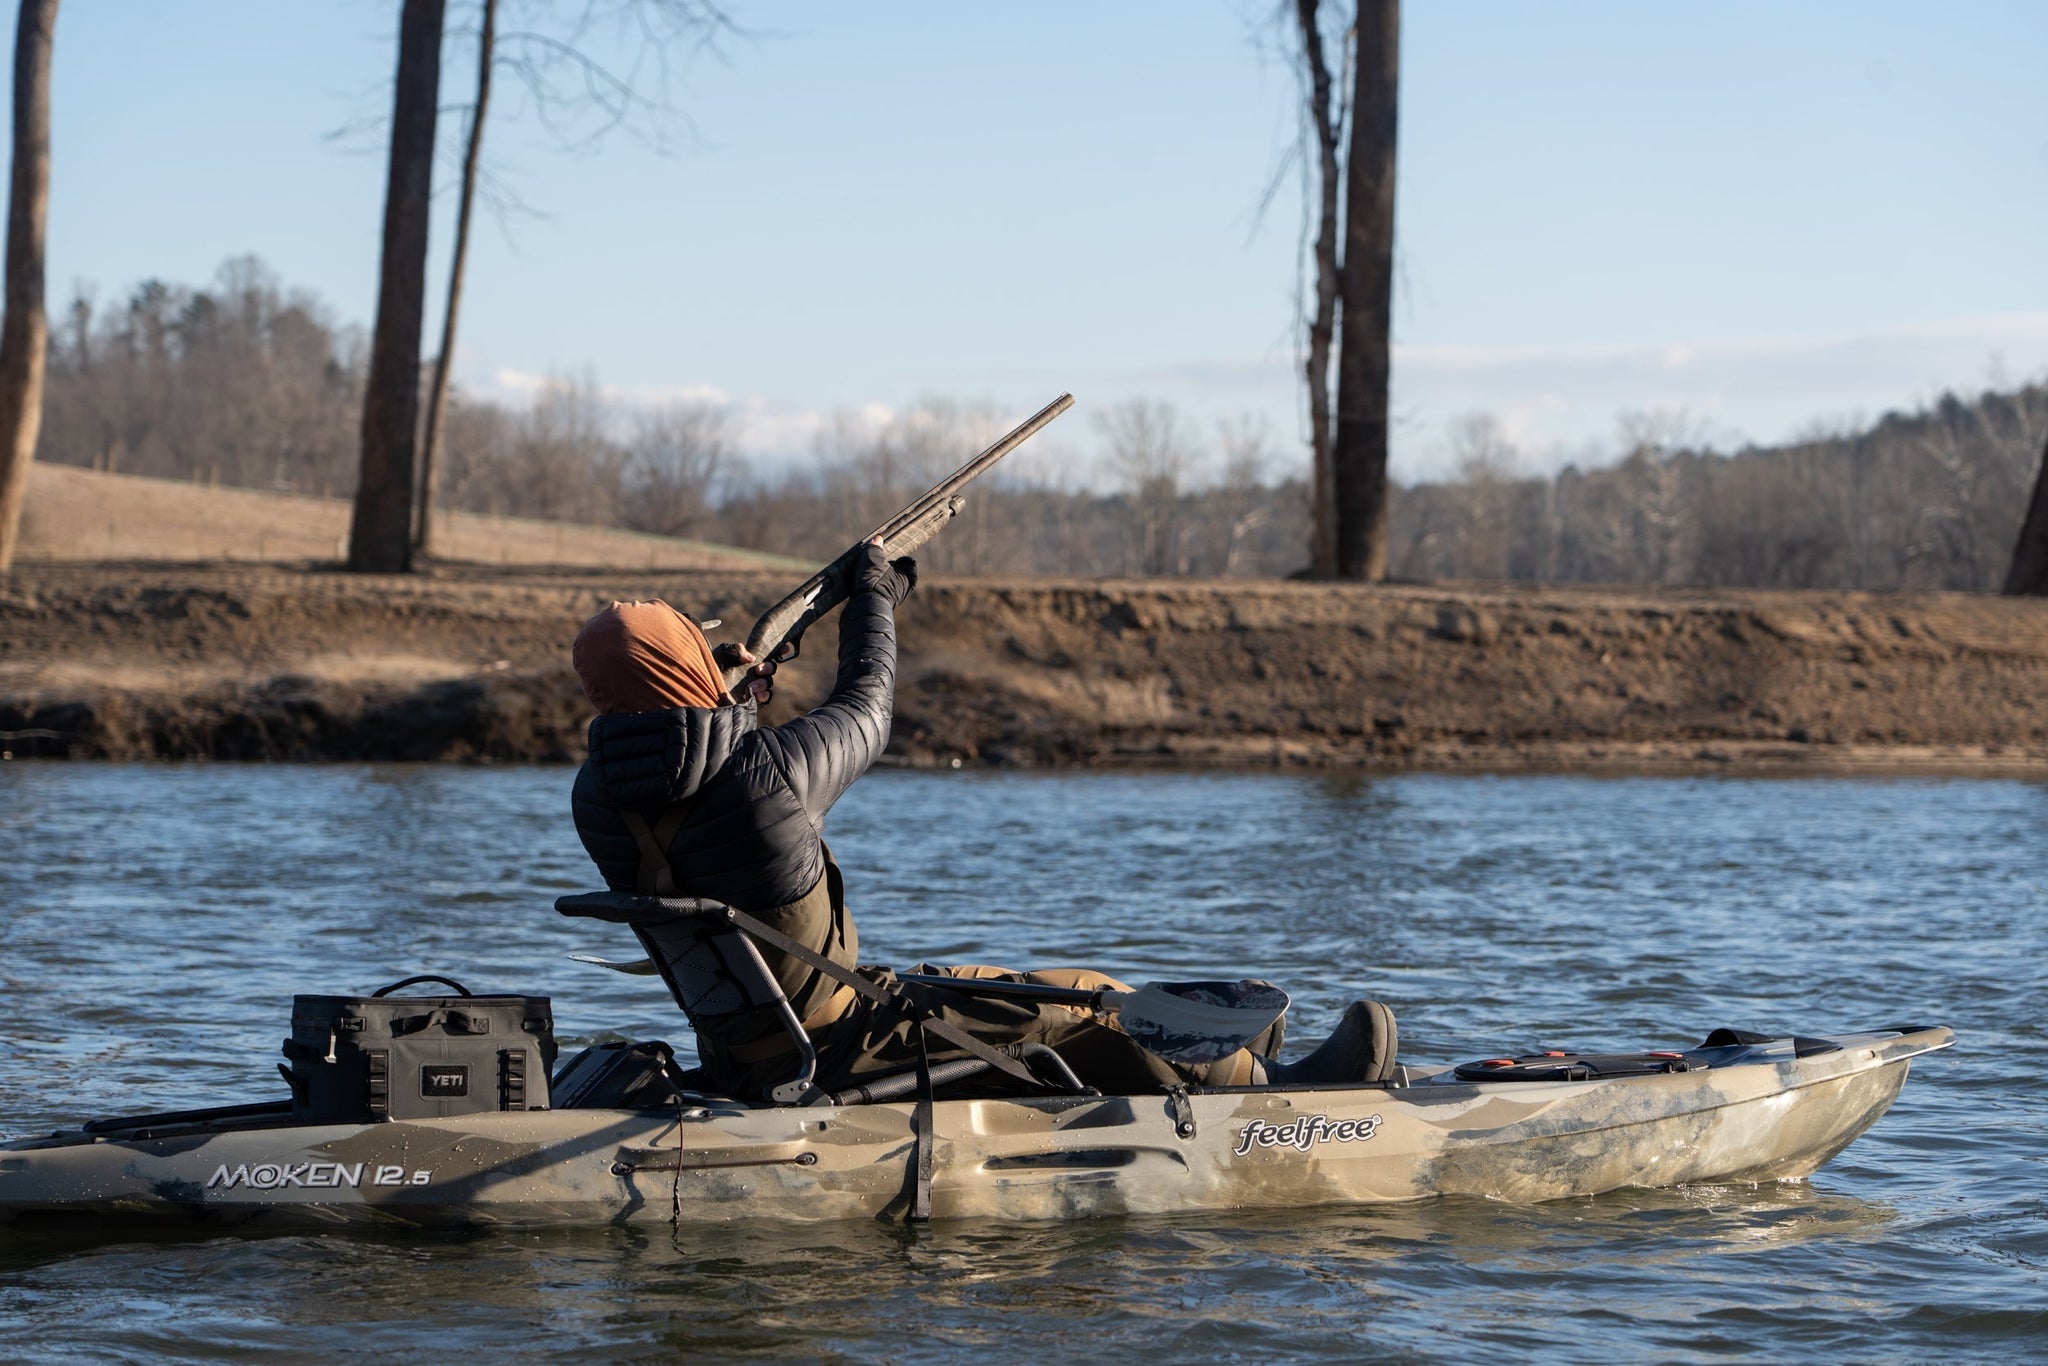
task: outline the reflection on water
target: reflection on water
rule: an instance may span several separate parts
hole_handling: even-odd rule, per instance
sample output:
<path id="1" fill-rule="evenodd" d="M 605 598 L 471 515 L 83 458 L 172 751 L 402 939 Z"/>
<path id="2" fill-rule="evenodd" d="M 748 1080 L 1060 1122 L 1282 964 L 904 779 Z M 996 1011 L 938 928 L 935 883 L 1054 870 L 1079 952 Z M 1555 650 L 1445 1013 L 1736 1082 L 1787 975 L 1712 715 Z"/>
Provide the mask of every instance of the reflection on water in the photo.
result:
<path id="1" fill-rule="evenodd" d="M 1770 1256 L 1781 1274 L 1808 1262 L 1819 1275 L 1856 1240 L 1880 1235 L 1891 1215 L 1884 1205 L 1792 1187 L 1621 1195 L 1526 1209 L 1463 1201 L 1294 1216 L 1128 1220 L 1048 1227 L 902 1229 L 862 1223 L 841 1229 L 554 1230 L 503 1235 L 430 1234 L 189 1242 L 86 1248 L 48 1238 L 0 1263 L 32 1283 L 38 1314 L 101 1302 L 108 1284 L 121 1285 L 131 1328 L 161 1343 L 189 1319 L 191 1287 L 205 1285 L 209 1321 L 236 1325 L 234 1342 L 278 1347 L 388 1333 L 396 1351 L 413 1316 L 477 1326 L 470 1346 L 528 1351 L 532 1326 L 545 1327 L 552 1349 L 614 1355 L 658 1339 L 699 1352 L 784 1356 L 829 1343 L 841 1350 L 935 1360 L 1028 1335 L 1079 1351 L 1092 1342 L 1307 1356 L 1361 1339 L 1427 1352 L 1442 1332 L 1539 1347 L 1566 1318 L 1607 1312 L 1626 1320 L 1645 1348 L 1663 1341 L 1646 1320 L 1668 1324 L 1680 1345 L 1696 1318 L 1756 1300 L 1754 1258 Z M 322 1294 L 278 1300 L 274 1281 L 319 1265 Z M 1426 1322 L 1459 1304 L 1460 1324 Z M 917 1342 L 900 1340 L 906 1321 L 920 1324 Z M 1606 1303 L 1559 1304 L 1590 1292 Z"/>
<path id="2" fill-rule="evenodd" d="M 102 1240 L 83 1235 L 0 1233 L 0 1356 L 420 1356 L 432 1351 L 534 1358 L 821 1357 L 923 1361 L 1044 1352 L 1241 1357 L 2007 1357 L 2048 1338 L 2048 1088 L 2042 1081 L 2048 790 L 2023 784 L 1141 775 L 883 775 L 859 784 L 832 822 L 868 958 L 1101 966 L 1134 977 L 1265 974 L 1294 990 L 1297 1040 L 1314 1038 L 1356 993 L 1394 1002 L 1408 1058 L 1446 1061 L 1539 1044 L 1601 1048 L 1694 1040 L 1715 1024 L 1814 1031 L 1926 1019 L 1955 1024 L 1962 1046 L 1921 1062 L 1891 1116 L 1807 1184 L 1626 1193 L 1529 1207 L 1456 1200 L 1377 1209 L 1017 1226 L 769 1228 Z M 0 908 L 0 1128 L 27 1133 L 91 1111 L 265 1096 L 292 992 L 362 990 L 419 970 L 445 971 L 477 987 L 553 994 L 564 1035 L 688 1036 L 652 985 L 568 964 L 566 952 L 626 950 L 606 928 L 561 921 L 547 903 L 591 880 L 565 819 L 566 770 L 152 768 L 0 767 Z"/>

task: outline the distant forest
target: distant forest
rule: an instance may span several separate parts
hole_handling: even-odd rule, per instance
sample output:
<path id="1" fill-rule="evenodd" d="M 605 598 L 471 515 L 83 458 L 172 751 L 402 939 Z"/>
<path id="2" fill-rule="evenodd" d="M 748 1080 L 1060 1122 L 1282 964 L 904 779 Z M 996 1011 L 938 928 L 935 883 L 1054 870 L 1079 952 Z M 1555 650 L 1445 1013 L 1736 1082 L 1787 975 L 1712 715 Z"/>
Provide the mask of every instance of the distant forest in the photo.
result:
<path id="1" fill-rule="evenodd" d="M 2048 430 L 2048 385 L 2031 382 L 2003 392 L 1943 396 L 1929 408 L 1775 447 L 1716 452 L 1668 417 L 1623 416 L 1613 464 L 1526 478 L 1494 420 L 1474 414 L 1452 432 L 1457 478 L 1392 489 L 1389 565 L 1395 579 L 1566 581 L 1663 585 L 1996 590 L 2004 573 Z M 258 259 L 236 258 L 203 290 L 149 280 L 112 306 L 82 295 L 53 320 L 40 460 L 138 474 L 338 497 L 353 492 L 366 348 L 362 333 L 308 294 L 286 289 Z M 629 528 L 823 560 L 999 434 L 1000 418 L 984 407 L 926 400 L 879 429 L 847 421 L 826 431 L 811 462 L 764 473 L 737 448 L 724 410 L 690 405 L 616 412 L 587 383 L 555 382 L 522 407 L 454 395 L 436 506 Z M 1024 471 L 1002 471 L 974 490 L 960 526 L 926 548 L 928 566 L 941 572 L 1277 577 L 1305 565 L 1309 499 L 1294 457 L 1256 429 L 1227 426 L 1206 438 L 1166 404 L 1128 400 L 1096 414 L 1112 493 L 1034 481 Z"/>

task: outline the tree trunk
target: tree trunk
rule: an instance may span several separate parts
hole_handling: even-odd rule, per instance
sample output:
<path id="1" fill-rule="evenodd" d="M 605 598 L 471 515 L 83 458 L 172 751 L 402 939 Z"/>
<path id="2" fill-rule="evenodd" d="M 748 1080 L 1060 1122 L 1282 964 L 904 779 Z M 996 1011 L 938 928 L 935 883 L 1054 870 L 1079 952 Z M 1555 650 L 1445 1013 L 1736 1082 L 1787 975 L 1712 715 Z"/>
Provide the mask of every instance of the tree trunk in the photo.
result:
<path id="1" fill-rule="evenodd" d="M 1399 0 L 1360 0 L 1355 29 L 1355 80 L 1350 147 L 1346 167 L 1346 214 L 1335 431 L 1330 462 L 1335 487 L 1336 577 L 1374 581 L 1386 577 L 1387 486 L 1390 348 L 1398 65 Z"/>
<path id="2" fill-rule="evenodd" d="M 406 573 L 411 567 L 412 505 L 427 242 L 438 95 L 439 60 L 445 0 L 403 0 L 384 223 L 379 296 L 362 420 L 360 470 L 351 526 L 348 568 L 356 572 Z"/>
<path id="3" fill-rule="evenodd" d="M 2048 448 L 2044 448 L 2041 465 L 2002 591 L 2006 596 L 2048 596 Z"/>
<path id="4" fill-rule="evenodd" d="M 4 270 L 5 316 L 0 325 L 0 574 L 11 569 L 29 474 L 40 430 L 47 343 L 44 291 L 45 226 L 49 178 L 49 96 L 52 43 L 58 0 L 21 0 L 18 18 L 13 84 L 13 141 Z"/>
<path id="5" fill-rule="evenodd" d="M 415 548 L 422 554 L 431 553 L 435 458 L 441 443 L 444 415 L 477 178 L 481 144 L 489 100 L 494 49 L 497 0 L 484 0 L 480 41 L 476 99 L 471 118 L 463 168 L 455 239 L 441 341 L 430 386 L 422 458 Z"/>
<path id="6" fill-rule="evenodd" d="M 1338 158 L 1338 120 L 1331 108 L 1332 83 L 1318 25 L 1318 0 L 1297 0 L 1297 14 L 1310 83 L 1308 112 L 1316 139 L 1319 219 L 1315 241 L 1316 299 L 1308 330 L 1308 353 L 1305 366 L 1311 432 L 1310 575 L 1321 579 L 1336 574 L 1336 505 L 1332 463 L 1329 365 L 1340 281 L 1337 253 L 1338 203 L 1343 190 Z"/>

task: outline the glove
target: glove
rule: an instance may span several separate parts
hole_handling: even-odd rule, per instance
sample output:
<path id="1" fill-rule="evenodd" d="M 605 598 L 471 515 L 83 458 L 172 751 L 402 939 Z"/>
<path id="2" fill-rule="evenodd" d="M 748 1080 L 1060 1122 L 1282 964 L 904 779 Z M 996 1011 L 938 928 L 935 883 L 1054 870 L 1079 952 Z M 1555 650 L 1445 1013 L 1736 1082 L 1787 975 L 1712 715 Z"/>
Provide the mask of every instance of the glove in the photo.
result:
<path id="1" fill-rule="evenodd" d="M 759 705 L 764 706 L 772 700 L 774 687 L 773 679 L 777 666 L 772 662 L 763 662 L 752 665 L 736 692 L 740 701 L 744 702 L 750 698 Z"/>
<path id="2" fill-rule="evenodd" d="M 893 605 L 900 605 L 910 594 L 918 581 L 915 559 L 905 556 L 892 561 L 886 560 L 880 546 L 870 543 L 864 547 L 864 556 L 856 566 L 854 592 L 873 592 L 887 599 Z"/>
<path id="3" fill-rule="evenodd" d="M 904 556 L 890 561 L 894 591 L 891 604 L 899 604 L 911 594 L 917 583 L 918 573 L 915 558 Z"/>

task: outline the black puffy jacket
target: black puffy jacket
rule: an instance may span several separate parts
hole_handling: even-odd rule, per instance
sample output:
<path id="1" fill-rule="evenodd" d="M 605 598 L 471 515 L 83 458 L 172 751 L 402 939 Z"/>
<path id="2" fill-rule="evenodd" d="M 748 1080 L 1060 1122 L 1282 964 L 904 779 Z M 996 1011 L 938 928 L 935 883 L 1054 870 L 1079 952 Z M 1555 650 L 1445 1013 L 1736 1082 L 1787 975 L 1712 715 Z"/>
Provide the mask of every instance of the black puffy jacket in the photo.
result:
<path id="1" fill-rule="evenodd" d="M 635 891 L 641 853 L 619 812 L 629 810 L 653 817 L 685 802 L 689 808 L 667 849 L 676 895 L 705 897 L 756 913 L 797 901 L 816 885 L 826 865 L 821 835 L 825 813 L 884 749 L 889 739 L 895 671 L 895 630 L 891 600 L 876 584 L 889 570 L 877 551 L 858 570 L 854 591 L 842 609 L 837 678 L 823 705 L 785 724 L 761 730 L 753 703 L 709 709 L 686 708 L 598 717 L 589 728 L 589 754 L 573 785 L 572 806 L 577 832 L 610 888 Z"/>

